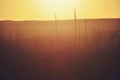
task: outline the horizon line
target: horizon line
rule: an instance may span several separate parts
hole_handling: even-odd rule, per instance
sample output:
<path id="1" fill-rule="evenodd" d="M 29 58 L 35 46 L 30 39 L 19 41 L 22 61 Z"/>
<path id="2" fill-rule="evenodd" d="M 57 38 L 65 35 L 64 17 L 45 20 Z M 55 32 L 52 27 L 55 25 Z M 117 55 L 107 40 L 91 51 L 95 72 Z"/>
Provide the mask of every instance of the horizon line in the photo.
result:
<path id="1" fill-rule="evenodd" d="M 54 19 L 52 20 L 34 20 L 36 19 L 30 20 L 26 20 L 28 19 L 24 20 L 14 20 L 10 19 L 12 20 L 8 19 L 9 20 L 5 19 L 7 20 L 0 20 L 1 21 L 56 21 Z M 83 19 L 91 20 L 89 19 L 93 20 L 104 19 L 120 19 L 120 18 L 82 18 L 80 19 L 76 19 L 79 20 L 85 20 Z M 66 21 L 73 20 L 75 19 L 56 19 L 59 21 Z"/>

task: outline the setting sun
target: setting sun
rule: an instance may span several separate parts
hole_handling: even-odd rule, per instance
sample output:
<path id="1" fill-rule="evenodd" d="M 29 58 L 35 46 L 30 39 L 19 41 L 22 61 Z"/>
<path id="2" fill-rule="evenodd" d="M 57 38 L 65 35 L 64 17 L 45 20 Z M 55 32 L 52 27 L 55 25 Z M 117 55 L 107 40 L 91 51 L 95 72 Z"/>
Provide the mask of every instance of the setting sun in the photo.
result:
<path id="1" fill-rule="evenodd" d="M 79 9 L 82 11 L 84 8 L 83 9 L 84 6 L 83 5 L 85 1 L 81 0 L 39 0 L 36 2 L 37 4 L 36 8 L 39 9 L 43 8 L 41 9 L 44 10 L 45 14 L 47 13 L 47 15 L 51 14 L 51 12 L 53 16 L 55 11 L 56 11 L 57 15 L 58 18 L 61 19 L 66 19 L 73 18 L 73 13 L 74 9 L 77 9 L 79 5 Z"/>
<path id="2" fill-rule="evenodd" d="M 43 3 L 43 4 L 44 7 L 48 7 L 55 10 L 65 10 L 66 8 L 66 10 L 70 8 L 71 8 L 71 9 L 75 7 L 75 0 L 44 0 Z"/>

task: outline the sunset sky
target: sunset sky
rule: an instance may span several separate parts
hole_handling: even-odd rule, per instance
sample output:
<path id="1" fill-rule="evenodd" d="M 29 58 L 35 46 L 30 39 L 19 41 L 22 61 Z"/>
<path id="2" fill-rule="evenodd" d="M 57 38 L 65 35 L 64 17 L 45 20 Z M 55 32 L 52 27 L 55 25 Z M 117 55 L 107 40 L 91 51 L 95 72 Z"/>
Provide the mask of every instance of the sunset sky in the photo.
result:
<path id="1" fill-rule="evenodd" d="M 77 16 L 78 20 L 80 18 L 120 18 L 120 4 L 119 6 L 120 0 L 0 0 L 0 20 L 54 20 L 54 14 L 56 10 L 58 20 L 59 19 L 73 19 L 74 17 L 74 8 L 75 8 L 77 12 Z"/>

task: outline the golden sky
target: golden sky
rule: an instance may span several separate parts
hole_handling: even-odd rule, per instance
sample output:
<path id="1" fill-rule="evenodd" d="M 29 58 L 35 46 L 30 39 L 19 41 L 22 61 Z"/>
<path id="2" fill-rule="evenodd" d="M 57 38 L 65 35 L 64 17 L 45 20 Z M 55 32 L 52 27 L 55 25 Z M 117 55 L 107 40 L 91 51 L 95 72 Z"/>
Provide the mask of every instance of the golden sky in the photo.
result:
<path id="1" fill-rule="evenodd" d="M 74 8 L 76 9 L 77 13 L 77 18 L 120 18 L 120 4 L 119 6 L 120 0 L 0 0 L 0 20 L 54 20 L 54 14 L 56 10 L 58 20 L 59 19 L 73 19 L 74 17 Z"/>

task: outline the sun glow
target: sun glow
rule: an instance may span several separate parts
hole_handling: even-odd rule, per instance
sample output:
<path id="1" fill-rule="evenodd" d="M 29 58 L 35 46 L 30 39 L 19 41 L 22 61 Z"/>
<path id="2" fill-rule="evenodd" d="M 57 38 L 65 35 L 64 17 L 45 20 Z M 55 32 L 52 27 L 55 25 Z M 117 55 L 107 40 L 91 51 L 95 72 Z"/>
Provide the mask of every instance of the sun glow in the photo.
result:
<path id="1" fill-rule="evenodd" d="M 65 10 L 66 8 L 66 10 L 70 8 L 71 8 L 71 9 L 75 7 L 75 1 L 73 0 L 45 0 L 47 4 L 47 5 L 51 5 L 48 7 L 50 7 L 55 10 Z"/>
<path id="2" fill-rule="evenodd" d="M 120 5 L 119 7 L 120 0 L 109 0 L 109 2 L 108 4 L 108 0 L 0 0 L 0 20 L 32 20 L 54 20 L 54 14 L 56 10 L 57 15 L 57 19 L 63 19 L 61 20 L 68 19 L 74 19 L 74 8 L 76 9 L 77 17 L 77 19 L 84 19 L 85 17 L 88 18 L 120 18 Z"/>
<path id="3" fill-rule="evenodd" d="M 59 19 L 65 19 L 72 18 L 74 9 L 75 7 L 77 9 L 78 6 L 82 8 L 81 9 L 83 8 L 81 7 L 83 3 L 83 0 L 38 0 L 37 5 L 38 8 L 44 10 L 45 15 L 47 12 L 48 15 L 52 13 L 50 12 L 54 13 L 56 10 L 57 16 Z"/>

